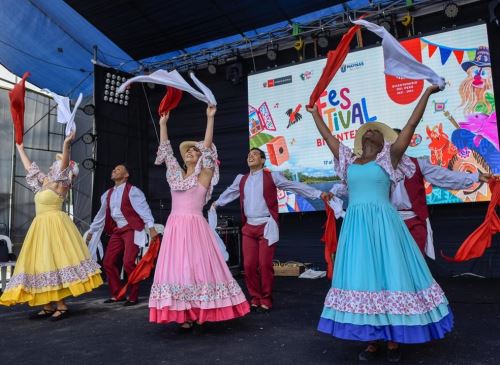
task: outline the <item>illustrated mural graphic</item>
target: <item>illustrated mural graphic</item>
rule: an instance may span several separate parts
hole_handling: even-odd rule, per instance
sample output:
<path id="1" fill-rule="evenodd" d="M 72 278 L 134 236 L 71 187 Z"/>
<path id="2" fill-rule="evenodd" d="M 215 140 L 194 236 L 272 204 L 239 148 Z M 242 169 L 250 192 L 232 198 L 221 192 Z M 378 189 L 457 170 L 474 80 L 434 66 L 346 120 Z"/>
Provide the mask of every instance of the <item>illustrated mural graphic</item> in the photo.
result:
<path id="1" fill-rule="evenodd" d="M 432 164 L 455 171 L 474 173 L 482 172 L 500 174 L 500 150 L 490 54 L 486 26 L 482 24 L 400 42 L 417 60 L 429 66 L 446 80 L 446 90 L 432 95 L 422 119 L 411 140 L 407 155 L 428 159 Z M 278 171 L 290 179 L 312 185 L 322 191 L 327 191 L 338 181 L 332 154 L 319 134 L 311 116 L 304 107 L 321 74 L 326 61 L 323 59 L 250 75 L 248 79 L 249 127 L 249 146 L 261 148 L 267 155 L 266 166 L 273 171 Z M 342 67 L 316 103 L 318 109 L 331 133 L 352 149 L 357 129 L 364 124 L 377 121 L 401 129 L 407 121 L 428 83 L 422 80 L 411 80 L 385 75 L 382 47 L 349 52 Z M 457 191 L 445 190 L 426 183 L 427 202 L 433 204 L 472 202 L 490 200 L 491 192 L 486 184 L 478 182 L 468 189 Z M 279 192 L 281 213 L 324 209 L 321 201 L 309 200 L 288 192 Z"/>

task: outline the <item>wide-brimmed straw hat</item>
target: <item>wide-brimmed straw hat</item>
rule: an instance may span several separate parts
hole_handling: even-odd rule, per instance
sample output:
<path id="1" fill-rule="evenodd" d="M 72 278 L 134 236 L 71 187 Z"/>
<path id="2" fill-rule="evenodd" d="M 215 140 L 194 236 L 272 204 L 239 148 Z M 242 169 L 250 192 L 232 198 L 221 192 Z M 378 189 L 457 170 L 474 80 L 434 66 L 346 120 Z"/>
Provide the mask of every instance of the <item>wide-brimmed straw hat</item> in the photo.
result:
<path id="1" fill-rule="evenodd" d="M 375 131 L 379 131 L 383 136 L 385 142 L 393 143 L 397 140 L 398 135 L 392 128 L 385 124 L 380 122 L 368 122 L 363 125 L 357 130 L 355 139 L 354 144 L 354 152 L 357 156 L 361 156 L 362 152 L 362 139 L 365 133 L 369 130 Z"/>
<path id="2" fill-rule="evenodd" d="M 200 142 L 194 141 L 184 141 L 180 144 L 179 148 L 181 155 L 182 158 L 184 159 L 185 154 L 189 148 L 193 147 L 197 147 L 195 146 Z"/>

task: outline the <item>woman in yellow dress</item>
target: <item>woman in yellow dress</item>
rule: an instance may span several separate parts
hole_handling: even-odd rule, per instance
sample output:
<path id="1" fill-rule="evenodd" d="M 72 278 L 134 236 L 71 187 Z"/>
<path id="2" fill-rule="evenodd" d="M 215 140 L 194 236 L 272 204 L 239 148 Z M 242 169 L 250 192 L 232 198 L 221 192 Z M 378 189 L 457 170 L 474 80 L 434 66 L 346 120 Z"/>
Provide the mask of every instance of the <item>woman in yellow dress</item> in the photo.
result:
<path id="1" fill-rule="evenodd" d="M 51 321 L 63 319 L 69 311 L 63 299 L 69 296 L 76 296 L 90 291 L 102 284 L 99 265 L 91 259 L 88 249 L 77 228 L 67 214 L 62 211 L 62 205 L 74 179 L 78 173 L 78 168 L 74 162 L 70 160 L 70 144 L 74 137 L 74 132 L 64 140 L 62 155 L 58 154 L 57 159 L 51 166 L 47 175 L 41 172 L 36 163 L 30 161 L 22 144 L 16 146 L 27 173 L 26 181 L 35 194 L 36 215 L 28 231 L 16 264 L 14 273 L 0 299 L 0 304 L 8 306 L 26 302 L 31 306 L 43 306 L 41 310 L 30 314 L 31 319 L 50 317 Z"/>

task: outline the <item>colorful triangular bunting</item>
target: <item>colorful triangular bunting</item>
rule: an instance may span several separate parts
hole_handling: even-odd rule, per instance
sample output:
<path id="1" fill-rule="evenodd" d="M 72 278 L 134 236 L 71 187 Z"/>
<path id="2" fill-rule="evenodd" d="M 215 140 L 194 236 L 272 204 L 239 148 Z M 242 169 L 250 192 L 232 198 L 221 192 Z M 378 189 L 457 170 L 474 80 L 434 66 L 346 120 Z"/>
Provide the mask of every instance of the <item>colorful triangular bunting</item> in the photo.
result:
<path id="1" fill-rule="evenodd" d="M 461 64 L 464 56 L 464 51 L 462 50 L 453 50 L 453 52 L 456 58 L 458 63 Z"/>
<path id="2" fill-rule="evenodd" d="M 450 48 L 440 47 L 439 46 L 441 60 L 441 64 L 443 65 L 446 63 L 450 56 L 452 51 Z"/>

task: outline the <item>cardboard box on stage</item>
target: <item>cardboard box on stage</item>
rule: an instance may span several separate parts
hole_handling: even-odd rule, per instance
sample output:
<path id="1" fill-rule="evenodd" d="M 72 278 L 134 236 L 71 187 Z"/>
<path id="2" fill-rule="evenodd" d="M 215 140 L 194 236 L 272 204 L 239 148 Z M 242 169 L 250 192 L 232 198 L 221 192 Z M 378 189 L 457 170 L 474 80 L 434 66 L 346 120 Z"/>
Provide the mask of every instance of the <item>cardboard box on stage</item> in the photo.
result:
<path id="1" fill-rule="evenodd" d="M 291 261 L 283 263 L 282 263 L 278 261 L 274 261 L 273 263 L 274 275 L 277 276 L 293 276 L 297 277 L 302 273 L 305 271 L 305 265 L 299 262 Z"/>

